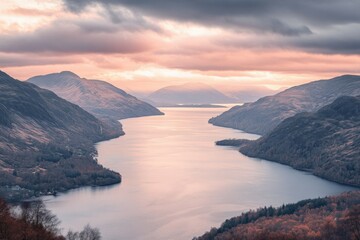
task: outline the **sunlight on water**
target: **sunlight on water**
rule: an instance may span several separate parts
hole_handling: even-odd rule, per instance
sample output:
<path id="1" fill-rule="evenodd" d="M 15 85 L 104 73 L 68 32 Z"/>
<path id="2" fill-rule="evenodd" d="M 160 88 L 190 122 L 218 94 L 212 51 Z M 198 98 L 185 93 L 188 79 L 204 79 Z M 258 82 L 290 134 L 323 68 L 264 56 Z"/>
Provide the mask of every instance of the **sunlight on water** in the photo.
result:
<path id="1" fill-rule="evenodd" d="M 99 228 L 105 240 L 130 239 L 190 239 L 205 232 L 213 226 L 218 226 L 227 218 L 238 215 L 243 211 L 266 205 L 278 206 L 284 203 L 295 202 L 302 199 L 335 194 L 352 189 L 352 188 L 320 179 L 307 173 L 294 170 L 286 166 L 262 160 L 249 158 L 232 148 L 215 146 L 214 141 L 229 138 L 240 138 L 255 139 L 259 136 L 231 129 L 217 127 L 207 124 L 208 119 L 221 113 L 224 109 L 174 108 L 163 108 L 164 116 L 129 119 L 122 121 L 126 136 L 98 144 L 99 162 L 108 168 L 121 172 L 124 181 L 119 185 L 101 188 L 85 188 L 74 190 L 56 197 L 45 197 L 47 206 L 63 221 L 63 228 L 78 230 L 88 223 Z"/>

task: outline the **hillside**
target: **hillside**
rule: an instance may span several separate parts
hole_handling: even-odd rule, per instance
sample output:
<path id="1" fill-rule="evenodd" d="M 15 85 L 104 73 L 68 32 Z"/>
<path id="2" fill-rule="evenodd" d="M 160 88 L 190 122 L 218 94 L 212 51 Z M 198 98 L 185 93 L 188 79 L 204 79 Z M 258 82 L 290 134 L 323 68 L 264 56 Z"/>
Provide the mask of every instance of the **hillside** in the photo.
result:
<path id="1" fill-rule="evenodd" d="M 280 92 L 280 90 L 278 91 L 272 90 L 265 87 L 247 87 L 249 88 L 239 89 L 235 89 L 237 88 L 232 89 L 228 89 L 222 92 L 226 93 L 227 95 L 232 97 L 238 100 L 237 102 L 244 103 L 257 101 L 259 99 L 263 97 L 273 95 L 279 92 Z"/>
<path id="2" fill-rule="evenodd" d="M 151 94 L 146 98 L 150 100 L 150 102 L 154 102 L 157 106 L 181 104 L 200 104 L 223 103 L 231 103 L 235 101 L 235 99 L 229 97 L 217 90 L 205 84 L 201 83 L 185 83 L 187 84 L 172 86 L 168 86 L 160 89 Z"/>
<path id="3" fill-rule="evenodd" d="M 82 78 L 71 72 L 63 72 L 33 77 L 27 80 L 38 86 L 55 92 L 58 96 L 78 105 L 87 111 L 99 117 L 110 117 L 118 120 L 126 118 L 156 115 L 161 115 L 162 113 L 156 108 L 128 94 L 124 91 L 104 81 L 94 80 L 90 80 Z"/>
<path id="4" fill-rule="evenodd" d="M 360 95 L 360 76 L 349 75 L 342 76 L 327 80 L 321 80 L 290 88 L 273 96 L 264 97 L 253 103 L 248 103 L 241 106 L 236 106 L 220 115 L 209 120 L 209 123 L 219 126 L 228 127 L 242 130 L 248 132 L 263 135 L 274 129 L 281 121 L 298 113 L 307 111 L 310 112 L 315 111 L 332 102 L 337 98 L 341 96 L 355 96 Z"/>
<path id="5" fill-rule="evenodd" d="M 102 185 L 120 182 L 120 175 L 98 165 L 95 159 L 96 151 L 93 144 L 99 141 L 117 137 L 123 134 L 120 124 L 113 120 L 101 121 L 78 106 L 60 98 L 52 92 L 38 87 L 30 83 L 25 83 L 14 79 L 5 73 L 0 71 L 0 176 L 0 195 L 8 199 L 22 198 L 49 192 L 61 191 L 72 188 L 87 185 Z M 19 186 L 14 188 L 15 184 Z"/>
<path id="6" fill-rule="evenodd" d="M 332 103 L 322 108 L 314 113 L 301 113 L 285 120 L 276 127 L 273 131 L 266 135 L 255 141 L 244 141 L 240 147 L 240 151 L 247 156 L 265 159 L 292 166 L 297 169 L 302 169 L 310 171 L 316 175 L 337 182 L 356 186 L 360 187 L 360 97 L 353 97 L 345 96 L 337 99 Z"/>
<path id="7" fill-rule="evenodd" d="M 360 239 L 360 191 L 355 191 L 335 196 L 315 199 L 303 200 L 297 203 L 284 205 L 278 208 L 268 207 L 261 208 L 244 213 L 240 216 L 226 220 L 219 228 L 213 228 L 202 236 L 192 240 L 232 240 L 236 239 L 257 240 L 338 240 L 346 239 L 349 240 L 355 240 Z"/>

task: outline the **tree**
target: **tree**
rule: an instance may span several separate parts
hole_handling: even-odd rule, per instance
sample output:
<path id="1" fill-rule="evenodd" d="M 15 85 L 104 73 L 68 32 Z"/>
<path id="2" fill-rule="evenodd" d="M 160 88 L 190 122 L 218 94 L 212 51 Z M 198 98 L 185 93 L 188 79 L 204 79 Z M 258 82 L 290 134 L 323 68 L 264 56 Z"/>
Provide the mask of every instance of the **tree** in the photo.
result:
<path id="1" fill-rule="evenodd" d="M 78 232 L 74 232 L 70 230 L 67 234 L 66 237 L 67 240 L 78 240 L 80 239 L 79 234 Z"/>
<path id="2" fill-rule="evenodd" d="M 74 232 L 70 230 L 67 234 L 66 239 L 69 240 L 101 240 L 101 235 L 99 229 L 95 228 L 92 228 L 88 223 L 79 234 L 79 232 Z"/>
<path id="3" fill-rule="evenodd" d="M 341 228 L 346 231 L 346 233 L 350 235 L 349 238 L 352 239 L 356 240 L 360 240 L 360 204 L 355 206 L 349 211 L 349 212 L 345 218 L 340 225 L 341 225 Z"/>
<path id="4" fill-rule="evenodd" d="M 10 235 L 9 230 L 9 224 L 11 221 L 10 217 L 9 219 L 10 213 L 10 209 L 6 202 L 1 199 L 0 200 L 0 239 L 7 239 L 9 236 Z"/>
<path id="5" fill-rule="evenodd" d="M 61 236 L 54 233 L 56 231 L 49 231 L 46 229 L 54 229 L 47 226 L 48 222 L 54 223 L 53 219 L 53 215 L 49 214 L 49 212 L 42 210 L 43 205 L 39 204 L 35 207 L 30 203 L 24 203 L 21 208 L 21 212 L 16 217 L 15 213 L 8 204 L 4 201 L 0 199 L 0 239 L 3 240 L 65 240 L 65 238 Z M 50 216 L 50 221 L 42 216 L 44 211 L 48 217 Z"/>
<path id="6" fill-rule="evenodd" d="M 92 228 L 89 224 L 85 226 L 82 232 L 80 232 L 79 237 L 80 235 L 80 240 L 100 240 L 101 238 L 100 231 L 96 228 Z"/>
<path id="7" fill-rule="evenodd" d="M 46 210 L 45 204 L 40 200 L 36 200 L 38 201 L 26 202 L 22 203 L 21 208 L 21 216 L 20 218 L 26 222 L 36 227 L 41 228 L 54 234 L 58 234 L 59 230 L 58 225 L 59 227 L 60 222 L 57 217 L 53 214 L 47 208 Z"/>

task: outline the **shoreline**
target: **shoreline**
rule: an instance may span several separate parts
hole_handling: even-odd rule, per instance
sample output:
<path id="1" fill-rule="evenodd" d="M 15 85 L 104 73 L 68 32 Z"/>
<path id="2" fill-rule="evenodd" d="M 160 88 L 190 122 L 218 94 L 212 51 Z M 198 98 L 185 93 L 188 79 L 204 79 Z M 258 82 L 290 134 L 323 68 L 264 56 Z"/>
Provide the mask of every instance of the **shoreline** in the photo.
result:
<path id="1" fill-rule="evenodd" d="M 310 169 L 301 168 L 297 168 L 288 164 L 279 162 L 279 161 L 261 158 L 255 156 L 251 156 L 246 154 L 241 151 L 240 147 L 247 142 L 252 140 L 242 139 L 222 139 L 224 140 L 219 140 L 215 142 L 216 147 L 217 146 L 224 147 L 231 147 L 235 150 L 248 157 L 280 164 L 302 172 L 310 173 L 312 175 L 331 182 L 346 186 L 353 187 L 360 190 L 360 186 L 356 185 L 334 180 L 327 178 L 319 174 L 317 174 Z M 241 143 L 238 145 L 229 143 L 232 141 L 237 143 Z"/>

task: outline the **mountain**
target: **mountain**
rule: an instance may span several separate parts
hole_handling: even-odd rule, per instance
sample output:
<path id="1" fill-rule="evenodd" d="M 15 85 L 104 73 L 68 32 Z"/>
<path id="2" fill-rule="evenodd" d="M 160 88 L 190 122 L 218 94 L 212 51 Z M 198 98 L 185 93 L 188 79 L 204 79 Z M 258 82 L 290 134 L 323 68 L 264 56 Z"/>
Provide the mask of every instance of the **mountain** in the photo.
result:
<path id="1" fill-rule="evenodd" d="M 360 76 L 352 75 L 346 75 L 327 80 L 321 80 L 290 88 L 273 96 L 264 97 L 253 103 L 247 103 L 241 106 L 236 106 L 216 117 L 208 121 L 214 125 L 239 129 L 244 131 L 263 135 L 269 132 L 277 126 L 281 121 L 298 113 L 306 111 L 315 111 L 328 104 L 329 104 L 337 98 L 344 95 L 349 96 L 355 96 L 360 95 Z"/>
<path id="2" fill-rule="evenodd" d="M 360 220 L 360 191 L 352 191 L 335 196 L 313 199 L 307 199 L 295 203 L 283 205 L 277 208 L 270 206 L 260 208 L 243 213 L 239 216 L 226 220 L 220 227 L 211 229 L 210 231 L 199 237 L 193 238 L 193 240 L 233 240 L 237 239 L 256 240 L 346 240 L 354 240 L 360 238 L 359 226 Z"/>
<path id="3" fill-rule="evenodd" d="M 229 89 L 225 91 L 221 91 L 232 97 L 238 100 L 236 101 L 238 102 L 245 103 L 249 102 L 253 102 L 263 97 L 273 95 L 281 91 L 277 91 L 273 90 L 263 87 L 263 88 L 258 87 L 256 88 L 234 89 Z"/>
<path id="4" fill-rule="evenodd" d="M 89 80 L 81 77 L 71 72 L 65 71 L 63 72 L 33 77 L 27 80 L 38 86 L 55 92 L 58 96 L 78 105 L 87 111 L 97 116 L 104 117 L 110 117 L 118 120 L 126 118 L 156 115 L 162 115 L 162 113 L 156 108 L 128 94 L 124 91 L 106 82 L 97 80 Z"/>
<path id="5" fill-rule="evenodd" d="M 343 96 L 314 113 L 300 113 L 281 122 L 273 131 L 266 135 L 255 141 L 246 141 L 239 143 L 241 152 L 248 156 L 274 161 L 291 166 L 295 168 L 310 171 L 316 175 L 332 181 L 355 186 L 360 187 L 360 97 Z"/>
<path id="6" fill-rule="evenodd" d="M 223 103 L 231 103 L 237 100 L 227 96 L 219 91 L 205 84 L 201 83 L 185 83 L 187 84 L 180 85 L 168 86 L 160 89 L 151 94 L 147 97 L 150 101 L 156 104 L 157 106 L 181 104 L 200 104 Z"/>
<path id="7" fill-rule="evenodd" d="M 99 141 L 117 137 L 123 134 L 120 124 L 114 120 L 101 121 L 78 106 L 59 97 L 52 92 L 38 87 L 33 84 L 19 81 L 12 78 L 0 70 L 0 184 L 0 195 L 8 199 L 22 198 L 44 193 L 65 190 L 86 185 L 104 185 L 120 182 L 120 175 L 104 168 L 95 161 L 96 151 L 94 143 Z"/>

